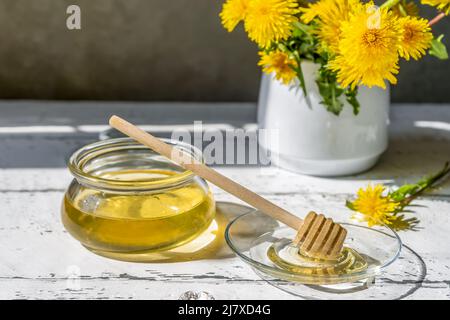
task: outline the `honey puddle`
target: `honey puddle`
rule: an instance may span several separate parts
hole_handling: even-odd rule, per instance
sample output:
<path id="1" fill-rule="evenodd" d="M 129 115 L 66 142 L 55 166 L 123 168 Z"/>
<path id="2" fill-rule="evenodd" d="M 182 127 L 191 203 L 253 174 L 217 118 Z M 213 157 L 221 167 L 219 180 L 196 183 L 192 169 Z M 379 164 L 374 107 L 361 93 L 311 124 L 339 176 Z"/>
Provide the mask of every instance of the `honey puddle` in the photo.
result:
<path id="1" fill-rule="evenodd" d="M 351 274 L 363 271 L 368 268 L 368 262 L 356 251 L 348 247 L 344 247 L 339 257 L 335 260 L 324 260 L 307 257 L 299 253 L 298 247 L 294 246 L 290 240 L 286 239 L 283 239 L 275 243 L 270 246 L 267 252 L 268 258 L 277 266 L 296 274 L 303 275 L 332 275 Z"/>

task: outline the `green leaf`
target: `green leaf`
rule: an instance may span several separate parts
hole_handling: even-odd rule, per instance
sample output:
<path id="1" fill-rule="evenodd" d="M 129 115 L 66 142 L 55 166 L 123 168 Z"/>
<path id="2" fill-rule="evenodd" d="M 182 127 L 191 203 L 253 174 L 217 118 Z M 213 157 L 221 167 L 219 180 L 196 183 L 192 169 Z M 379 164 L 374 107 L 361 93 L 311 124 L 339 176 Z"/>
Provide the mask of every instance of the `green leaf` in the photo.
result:
<path id="1" fill-rule="evenodd" d="M 406 17 L 408 14 L 405 9 L 404 5 L 400 2 L 401 3 L 398 3 L 397 7 L 400 12 L 400 14 L 404 17 Z M 405 4 L 406 6 L 406 3 Z"/>
<path id="2" fill-rule="evenodd" d="M 307 95 L 306 86 L 303 73 L 301 66 L 301 62 L 299 58 L 298 63 L 298 67 L 293 69 L 295 71 L 300 82 L 300 85 L 304 94 L 305 98 Z"/>
<path id="3" fill-rule="evenodd" d="M 277 46 L 280 51 L 284 52 L 288 51 L 287 47 L 282 43 L 280 41 Z"/>
<path id="4" fill-rule="evenodd" d="M 294 28 L 292 33 L 293 37 L 297 38 L 301 37 L 304 33 L 302 30 L 295 28 Z"/>
<path id="5" fill-rule="evenodd" d="M 401 1 L 399 0 L 387 0 L 387 1 L 383 3 L 380 7 L 380 8 L 384 8 L 389 9 L 396 5 Z"/>
<path id="6" fill-rule="evenodd" d="M 339 100 L 339 96 L 341 95 L 343 90 L 336 87 L 335 83 L 330 83 L 327 81 L 323 81 L 319 78 L 316 82 L 319 88 L 319 92 L 324 100 L 320 103 L 325 105 L 328 111 L 329 111 L 336 115 L 339 115 L 343 108 L 343 103 Z"/>
<path id="7" fill-rule="evenodd" d="M 351 210 L 356 211 L 356 210 L 352 202 L 347 200 L 345 205 L 347 205 L 345 206 Z"/>
<path id="8" fill-rule="evenodd" d="M 344 93 L 344 89 L 339 86 L 336 80 L 336 76 L 334 72 L 329 71 L 323 64 L 319 70 L 319 75 L 316 81 L 320 94 L 322 98 L 321 104 L 325 105 L 327 110 L 338 116 L 342 110 L 344 106 L 343 102 L 338 98 Z"/>
<path id="9" fill-rule="evenodd" d="M 297 21 L 293 23 L 294 28 L 294 32 L 296 30 L 306 34 L 309 34 L 311 31 L 312 27 L 308 25 L 304 24 L 299 21 Z"/>
<path id="10" fill-rule="evenodd" d="M 432 42 L 431 43 L 431 47 L 428 53 L 431 55 L 436 57 L 442 60 L 448 59 L 448 53 L 446 47 L 444 43 L 442 43 L 442 40 L 444 36 L 442 33 L 438 38 L 433 38 Z"/>
<path id="11" fill-rule="evenodd" d="M 360 105 L 358 100 L 357 99 L 357 95 L 358 91 L 357 87 L 354 89 L 347 88 L 345 91 L 346 99 L 349 104 L 353 107 L 353 112 L 355 116 L 359 114 L 360 109 Z"/>

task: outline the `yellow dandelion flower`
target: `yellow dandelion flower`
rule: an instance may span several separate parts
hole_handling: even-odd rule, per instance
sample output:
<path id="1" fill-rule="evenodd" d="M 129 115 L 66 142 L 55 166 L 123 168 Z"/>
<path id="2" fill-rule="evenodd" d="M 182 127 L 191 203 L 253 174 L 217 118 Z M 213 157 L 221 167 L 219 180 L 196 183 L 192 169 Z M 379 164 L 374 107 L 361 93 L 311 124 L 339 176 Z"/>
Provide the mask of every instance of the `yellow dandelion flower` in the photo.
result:
<path id="1" fill-rule="evenodd" d="M 342 22 L 349 20 L 349 15 L 357 6 L 361 5 L 359 0 L 321 0 L 310 5 L 306 8 L 301 8 L 302 14 L 301 19 L 304 23 L 308 23 L 317 18 L 318 20 L 318 27 L 314 32 L 321 42 L 322 50 L 326 50 L 335 53 L 338 51 L 340 36 L 341 33 L 340 28 Z"/>
<path id="2" fill-rule="evenodd" d="M 339 53 L 335 58 L 331 60 L 328 67 L 333 71 L 337 72 L 337 81 L 344 87 L 350 86 L 353 88 L 358 85 L 386 87 L 385 79 L 392 83 L 396 83 L 396 79 L 394 75 L 398 73 L 398 59 L 399 61 L 398 49 L 402 34 L 395 15 L 387 9 L 381 8 L 378 9 L 369 4 L 363 6 L 359 6 L 350 16 L 349 20 L 342 23 L 341 28 L 341 39 L 339 42 Z"/>
<path id="3" fill-rule="evenodd" d="M 264 52 L 260 52 L 259 55 L 262 57 L 257 65 L 262 66 L 264 72 L 268 74 L 274 73 L 277 80 L 279 80 L 284 84 L 290 84 L 296 76 L 296 72 L 292 69 L 298 66 L 297 62 L 293 59 L 290 59 L 286 53 L 279 51 L 272 51 L 268 53 Z"/>
<path id="4" fill-rule="evenodd" d="M 293 28 L 292 24 L 299 19 L 295 16 L 298 12 L 298 4 L 297 0 L 252 0 L 249 3 L 245 20 L 245 27 L 250 39 L 256 42 L 260 47 L 265 48 L 269 46 L 274 41 L 284 40 L 290 36 Z"/>
<path id="5" fill-rule="evenodd" d="M 433 6 L 442 11 L 447 15 L 450 13 L 450 0 L 421 0 L 421 3 L 427 5 Z"/>
<path id="6" fill-rule="evenodd" d="M 399 4 L 394 5 L 391 9 L 394 14 L 399 17 L 402 17 L 406 15 L 411 16 L 418 16 L 419 14 L 419 9 L 418 7 L 414 2 L 410 1 L 403 0 L 398 3 Z"/>
<path id="7" fill-rule="evenodd" d="M 357 194 L 357 198 L 352 204 L 355 210 L 361 214 L 355 214 L 354 218 L 368 222 L 369 227 L 377 224 L 380 222 L 387 224 L 392 223 L 393 219 L 392 220 L 393 213 L 398 206 L 398 204 L 394 202 L 387 196 L 383 196 L 384 188 L 382 185 L 377 185 L 373 188 L 370 184 L 365 190 L 361 188 Z"/>
<path id="8" fill-rule="evenodd" d="M 398 19 L 401 29 L 403 30 L 402 39 L 400 43 L 399 52 L 400 56 L 408 60 L 412 57 L 413 59 L 417 60 L 421 57 L 427 53 L 424 51 L 430 47 L 433 36 L 427 20 L 421 18 L 411 17 L 407 16 Z"/>
<path id="9" fill-rule="evenodd" d="M 246 15 L 248 4 L 251 0 L 229 0 L 224 3 L 222 10 L 220 14 L 222 24 L 229 33 L 234 30 L 238 23 L 244 20 Z"/>
<path id="10" fill-rule="evenodd" d="M 317 17 L 319 16 L 319 13 L 323 12 L 326 6 L 325 5 L 326 0 L 322 0 L 315 3 L 310 3 L 309 2 L 308 7 L 303 7 L 299 9 L 302 14 L 301 17 L 301 21 L 307 24 L 309 23 Z"/>

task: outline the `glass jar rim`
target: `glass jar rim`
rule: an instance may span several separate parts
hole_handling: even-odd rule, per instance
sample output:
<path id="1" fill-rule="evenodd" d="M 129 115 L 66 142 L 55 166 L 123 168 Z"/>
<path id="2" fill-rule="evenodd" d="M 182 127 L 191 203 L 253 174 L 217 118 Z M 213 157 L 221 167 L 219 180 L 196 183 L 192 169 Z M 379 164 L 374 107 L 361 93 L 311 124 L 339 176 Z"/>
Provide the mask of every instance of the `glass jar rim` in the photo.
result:
<path id="1" fill-rule="evenodd" d="M 89 161 L 100 155 L 115 151 L 137 149 L 154 151 L 131 138 L 126 137 L 124 138 L 117 138 L 98 141 L 84 146 L 75 151 L 69 159 L 68 164 L 68 168 L 77 181 L 88 186 L 100 189 L 130 191 L 142 191 L 159 189 L 174 186 L 184 183 L 193 179 L 195 175 L 192 171 L 186 170 L 181 171 L 169 176 L 148 180 L 120 180 L 110 179 L 94 175 L 84 170 L 84 165 Z M 192 145 L 181 141 L 171 139 L 159 138 L 167 143 L 188 153 L 196 160 L 203 163 L 202 153 L 199 149 Z"/>

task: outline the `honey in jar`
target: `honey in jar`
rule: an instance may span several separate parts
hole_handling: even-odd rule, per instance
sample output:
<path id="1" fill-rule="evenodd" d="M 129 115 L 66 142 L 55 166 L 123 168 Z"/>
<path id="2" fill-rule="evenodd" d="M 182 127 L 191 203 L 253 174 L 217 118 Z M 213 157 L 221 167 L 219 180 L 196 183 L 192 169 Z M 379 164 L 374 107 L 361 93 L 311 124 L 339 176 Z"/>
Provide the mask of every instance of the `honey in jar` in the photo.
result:
<path id="1" fill-rule="evenodd" d="M 97 253 L 115 257 L 110 253 L 119 253 L 121 257 L 146 252 L 166 250 L 183 244 L 195 238 L 209 226 L 215 216 L 215 207 L 213 197 L 205 181 L 145 147 L 126 138 L 94 143 L 79 150 L 70 158 L 69 167 L 75 177 L 65 194 L 62 207 L 62 221 L 68 232 L 85 246 Z M 174 145 L 188 152 L 194 157 L 201 160 L 200 152 L 189 145 L 178 142 L 168 141 Z"/>

